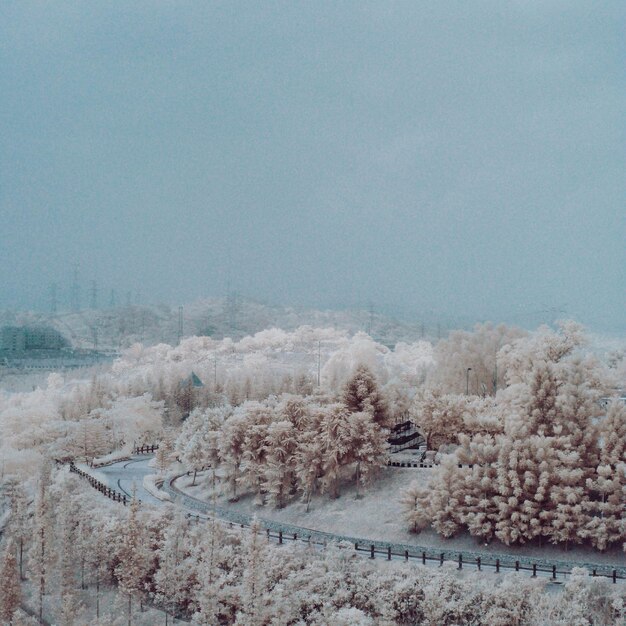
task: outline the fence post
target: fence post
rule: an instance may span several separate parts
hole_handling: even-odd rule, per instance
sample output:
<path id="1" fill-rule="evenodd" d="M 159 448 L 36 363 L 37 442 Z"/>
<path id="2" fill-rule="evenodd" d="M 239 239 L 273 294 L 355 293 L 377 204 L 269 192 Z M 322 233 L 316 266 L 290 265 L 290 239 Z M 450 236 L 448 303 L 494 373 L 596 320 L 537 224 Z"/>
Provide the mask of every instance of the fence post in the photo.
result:
<path id="1" fill-rule="evenodd" d="M 282 544 L 283 542 L 283 534 L 281 529 L 279 532 L 279 544 Z"/>
<path id="2" fill-rule="evenodd" d="M 532 576 L 535 577 L 537 576 L 537 566 L 534 562 L 533 565 L 533 572 Z"/>
<path id="3" fill-rule="evenodd" d="M 407 561 L 408 563 L 409 558 L 409 554 L 408 550 L 405 550 L 404 557 L 405 555 L 405 561 Z"/>
<path id="4" fill-rule="evenodd" d="M 597 573 L 596 572 L 596 568 L 593 568 L 592 572 L 592 576 L 595 577 L 596 577 Z"/>
<path id="5" fill-rule="evenodd" d="M 478 571 L 481 571 L 481 557 L 477 557 L 477 567 Z"/>
<path id="6" fill-rule="evenodd" d="M 425 565 L 426 563 L 426 555 L 425 551 L 422 551 L 422 564 Z"/>
<path id="7" fill-rule="evenodd" d="M 440 566 L 443 565 L 444 561 L 444 553 L 441 553 L 440 556 Z"/>
<path id="8" fill-rule="evenodd" d="M 372 544 L 370 547 L 370 558 L 373 559 L 375 558 L 375 546 Z"/>
<path id="9" fill-rule="evenodd" d="M 355 542 L 354 547 L 355 545 L 355 551 L 358 551 L 358 542 Z"/>
<path id="10" fill-rule="evenodd" d="M 553 565 L 552 568 L 552 578 L 553 580 L 556 579 L 556 565 Z"/>
<path id="11" fill-rule="evenodd" d="M 460 571 L 463 567 L 463 562 L 462 555 L 460 552 L 458 559 L 458 568 Z"/>
<path id="12" fill-rule="evenodd" d="M 613 569 L 612 574 L 612 580 L 615 585 L 617 581 L 617 574 L 616 569 Z"/>
<path id="13" fill-rule="evenodd" d="M 388 546 L 387 551 L 387 560 L 391 561 L 391 546 Z"/>
<path id="14" fill-rule="evenodd" d="M 520 565 L 519 561 L 515 561 L 515 571 L 519 572 L 520 568 Z"/>
<path id="15" fill-rule="evenodd" d="M 499 573 L 500 569 L 500 560 L 498 559 L 496 559 L 496 573 Z"/>

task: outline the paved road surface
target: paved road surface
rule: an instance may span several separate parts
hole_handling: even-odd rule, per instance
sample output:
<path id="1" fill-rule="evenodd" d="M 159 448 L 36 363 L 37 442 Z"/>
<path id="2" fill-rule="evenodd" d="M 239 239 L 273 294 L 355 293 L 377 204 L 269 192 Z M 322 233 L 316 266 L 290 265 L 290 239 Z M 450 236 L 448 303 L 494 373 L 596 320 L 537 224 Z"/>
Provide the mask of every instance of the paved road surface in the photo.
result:
<path id="1" fill-rule="evenodd" d="M 369 546 L 376 543 L 376 559 L 387 558 L 387 547 L 392 546 L 392 559 L 404 559 L 403 553 L 407 548 L 413 556 L 425 549 L 430 557 L 426 559 L 426 565 L 439 566 L 439 549 L 415 546 L 388 544 L 367 539 L 341 536 L 280 523 L 275 521 L 259 519 L 264 528 L 269 528 L 268 537 L 277 542 L 279 530 L 284 540 L 288 540 L 296 534 L 299 540 L 306 540 L 307 535 L 321 546 L 328 541 L 347 541 L 353 544 L 357 543 L 361 546 L 357 554 L 369 556 Z M 143 488 L 143 476 L 155 473 L 155 469 L 149 466 L 153 456 L 137 456 L 129 460 L 116 463 L 96 470 L 85 468 L 84 469 L 112 488 L 128 495 L 132 494 L 134 489 L 139 500 L 162 506 L 162 502 Z M 214 510 L 217 517 L 226 523 L 250 524 L 249 516 L 222 506 L 216 506 L 197 500 L 178 491 L 175 482 L 164 487 L 174 497 L 184 510 L 200 520 L 205 519 Z M 540 571 L 542 567 L 551 570 L 552 562 L 537 559 L 501 554 L 501 568 L 503 572 L 510 571 L 516 558 L 526 562 L 537 562 L 540 568 L 537 572 L 537 576 L 552 578 L 552 571 Z M 494 571 L 493 563 L 498 555 L 473 553 L 464 553 L 463 569 L 477 570 L 476 557 L 481 555 L 483 571 Z M 560 563 L 556 560 L 557 568 L 556 581 L 561 582 L 567 578 L 566 571 L 575 563 Z M 618 568 L 618 574 L 621 578 L 626 575 L 626 568 Z M 455 560 L 459 556 L 446 555 L 446 560 Z M 598 571 L 610 568 L 599 566 Z M 531 571 L 521 569 L 530 575 Z"/>
<path id="2" fill-rule="evenodd" d="M 153 460 L 153 456 L 134 456 L 131 460 L 123 461 L 96 469 L 93 469 L 86 466 L 80 465 L 81 469 L 94 476 L 110 487 L 132 498 L 133 490 L 135 488 L 137 498 L 141 501 L 159 505 L 163 504 L 162 502 L 150 494 L 143 486 L 143 480 L 144 476 L 157 473 L 154 467 L 149 467 L 149 463 Z"/>

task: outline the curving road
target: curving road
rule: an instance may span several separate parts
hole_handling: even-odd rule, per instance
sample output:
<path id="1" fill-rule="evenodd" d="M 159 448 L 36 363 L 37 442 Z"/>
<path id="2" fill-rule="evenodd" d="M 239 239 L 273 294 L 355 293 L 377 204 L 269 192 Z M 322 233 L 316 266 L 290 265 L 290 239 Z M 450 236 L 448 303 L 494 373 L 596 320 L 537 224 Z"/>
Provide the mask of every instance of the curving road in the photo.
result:
<path id="1" fill-rule="evenodd" d="M 143 487 L 143 476 L 155 474 L 156 470 L 148 465 L 153 460 L 153 456 L 144 456 L 136 456 L 129 460 L 122 461 L 96 469 L 80 464 L 77 465 L 84 471 L 94 476 L 110 487 L 131 498 L 134 490 L 138 499 L 142 501 L 157 505 L 164 503 L 156 498 Z"/>
<path id="2" fill-rule="evenodd" d="M 461 557 L 463 569 L 490 571 L 510 571 L 518 568 L 529 575 L 533 575 L 533 564 L 537 576 L 550 578 L 557 582 L 562 582 L 567 578 L 572 567 L 585 567 L 590 571 L 597 570 L 598 575 L 611 577 L 614 571 L 620 581 L 626 578 L 626 567 L 616 567 L 603 564 L 538 559 L 519 555 L 443 550 L 439 548 L 409 544 L 399 544 L 362 538 L 339 535 L 256 517 L 270 539 L 280 542 L 295 539 L 322 546 L 332 541 L 341 541 L 353 544 L 359 554 L 372 557 L 408 560 L 438 567 L 443 559 L 459 563 Z M 87 468 L 82 468 L 110 487 L 130 496 L 134 490 L 138 500 L 161 506 L 164 502 L 156 498 L 143 487 L 143 477 L 155 473 L 155 469 L 149 466 L 153 456 L 136 456 L 130 460 L 122 461 L 95 470 Z M 246 526 L 252 522 L 252 516 L 220 505 L 216 506 L 185 494 L 176 487 L 176 478 L 163 484 L 163 489 L 188 514 L 199 520 L 205 519 L 213 513 L 224 523 Z"/>

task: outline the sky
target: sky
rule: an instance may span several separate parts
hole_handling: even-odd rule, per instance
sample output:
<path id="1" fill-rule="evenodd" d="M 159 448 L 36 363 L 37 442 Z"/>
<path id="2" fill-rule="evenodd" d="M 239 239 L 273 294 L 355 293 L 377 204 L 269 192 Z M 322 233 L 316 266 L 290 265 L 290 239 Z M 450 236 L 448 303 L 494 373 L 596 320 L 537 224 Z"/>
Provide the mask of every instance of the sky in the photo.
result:
<path id="1" fill-rule="evenodd" d="M 532 324 L 555 317 L 574 317 L 594 330 L 626 334 L 626 2 L 565 0 L 396 2 L 188 2 L 167 0 L 125 3 L 5 1 L 0 4 L 0 308 L 48 309 L 50 284 L 57 283 L 59 307 L 68 306 L 73 269 L 77 265 L 84 305 L 91 280 L 97 281 L 100 304 L 108 304 L 111 289 L 142 301 L 176 304 L 235 291 L 263 302 L 319 308 L 365 308 L 405 316 Z"/>

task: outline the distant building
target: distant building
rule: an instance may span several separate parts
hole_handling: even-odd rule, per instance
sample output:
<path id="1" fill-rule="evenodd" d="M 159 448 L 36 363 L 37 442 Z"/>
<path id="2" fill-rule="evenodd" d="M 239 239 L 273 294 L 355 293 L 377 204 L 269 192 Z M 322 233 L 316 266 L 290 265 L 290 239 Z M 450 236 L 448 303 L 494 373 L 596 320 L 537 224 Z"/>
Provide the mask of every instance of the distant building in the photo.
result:
<path id="1" fill-rule="evenodd" d="M 58 331 L 52 327 L 42 326 L 5 326 L 0 329 L 0 367 L 5 367 L 17 370 L 47 370 L 51 371 L 63 369 L 91 366 L 103 361 L 110 359 L 113 355 L 93 350 L 85 350 L 73 349 L 69 341 Z"/>
<path id="2" fill-rule="evenodd" d="M 0 332 L 0 352 L 12 355 L 25 355 L 32 354 L 39 351 L 44 351 L 48 352 L 59 351 L 69 347 L 69 343 L 62 334 L 53 328 L 44 326 L 33 327 L 25 326 L 4 326 Z"/>

